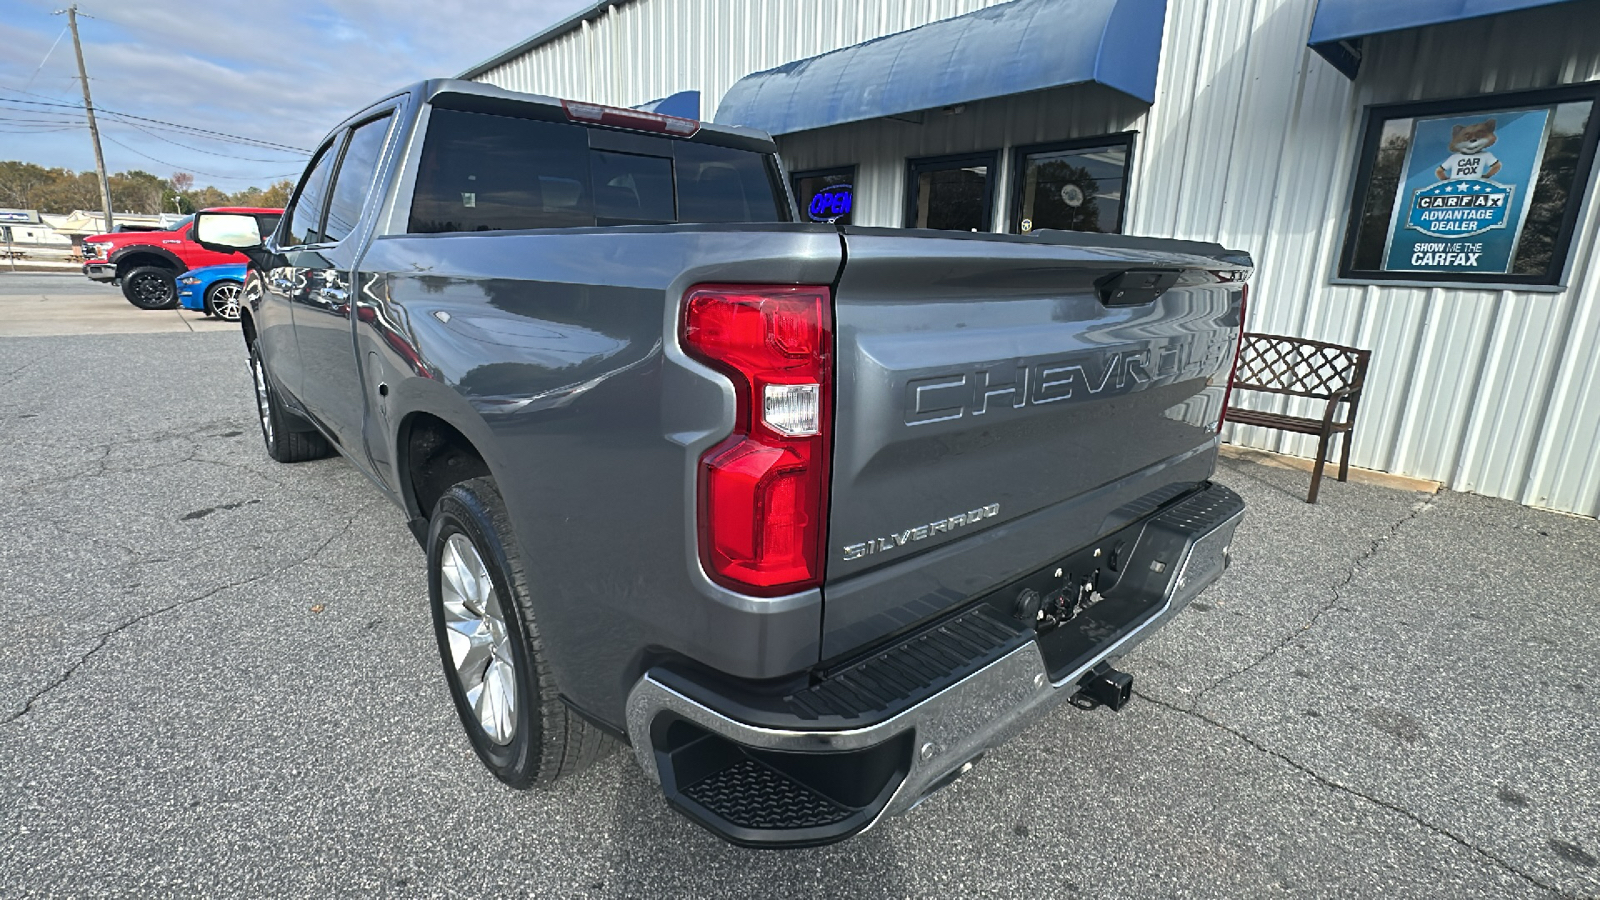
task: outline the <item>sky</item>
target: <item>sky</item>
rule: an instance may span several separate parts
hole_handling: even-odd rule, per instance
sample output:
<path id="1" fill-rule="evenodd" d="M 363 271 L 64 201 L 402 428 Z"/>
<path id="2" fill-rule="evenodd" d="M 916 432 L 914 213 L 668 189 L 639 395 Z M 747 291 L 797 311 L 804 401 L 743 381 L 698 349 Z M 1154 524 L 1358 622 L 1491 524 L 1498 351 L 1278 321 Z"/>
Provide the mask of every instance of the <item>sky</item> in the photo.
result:
<path id="1" fill-rule="evenodd" d="M 453 76 L 591 4 L 591 0 L 329 0 L 313 3 L 278 0 L 80 0 L 80 33 L 108 172 L 140 169 L 166 178 L 179 171 L 193 173 L 196 187 L 212 184 L 229 193 L 299 175 L 309 153 L 231 141 L 108 113 L 115 112 L 229 134 L 309 152 L 338 121 L 394 89 L 425 78 Z M 82 171 L 94 169 L 93 149 L 85 126 L 73 47 L 60 0 L 0 0 L 0 158 Z"/>

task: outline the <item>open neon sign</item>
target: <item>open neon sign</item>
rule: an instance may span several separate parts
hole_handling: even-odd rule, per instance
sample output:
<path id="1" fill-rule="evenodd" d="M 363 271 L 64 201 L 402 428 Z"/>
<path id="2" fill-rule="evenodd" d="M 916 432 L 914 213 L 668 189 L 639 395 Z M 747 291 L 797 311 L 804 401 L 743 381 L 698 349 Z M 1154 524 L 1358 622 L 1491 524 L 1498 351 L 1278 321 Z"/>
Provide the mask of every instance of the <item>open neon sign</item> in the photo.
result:
<path id="1" fill-rule="evenodd" d="M 809 203 L 807 212 L 810 219 L 817 222 L 830 222 L 850 214 L 853 207 L 853 186 L 849 184 L 835 184 L 824 188 L 816 193 Z"/>

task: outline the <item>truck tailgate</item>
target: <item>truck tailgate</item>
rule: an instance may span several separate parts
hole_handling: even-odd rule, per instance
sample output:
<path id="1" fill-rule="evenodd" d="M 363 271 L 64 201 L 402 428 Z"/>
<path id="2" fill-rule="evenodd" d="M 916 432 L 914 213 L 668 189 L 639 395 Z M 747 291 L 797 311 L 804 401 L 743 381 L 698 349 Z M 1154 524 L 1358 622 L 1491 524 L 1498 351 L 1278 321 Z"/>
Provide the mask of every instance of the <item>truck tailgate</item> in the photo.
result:
<path id="1" fill-rule="evenodd" d="M 847 228 L 846 260 L 835 295 L 837 361 L 836 412 L 822 656 L 844 655 L 956 606 L 1114 530 L 1209 479 L 1215 463 L 1217 421 L 1239 329 L 1248 258 L 1215 245 L 1056 233 L 1010 236 Z"/>

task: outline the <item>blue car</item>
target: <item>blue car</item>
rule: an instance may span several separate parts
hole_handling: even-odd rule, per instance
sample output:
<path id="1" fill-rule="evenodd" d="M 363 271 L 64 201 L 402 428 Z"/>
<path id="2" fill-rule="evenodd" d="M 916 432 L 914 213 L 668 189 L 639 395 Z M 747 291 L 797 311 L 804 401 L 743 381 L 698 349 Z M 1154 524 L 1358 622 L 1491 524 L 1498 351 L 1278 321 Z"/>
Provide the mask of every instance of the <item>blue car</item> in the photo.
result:
<path id="1" fill-rule="evenodd" d="M 177 280 L 181 308 L 197 311 L 228 321 L 238 321 L 240 317 L 240 306 L 242 286 L 246 270 L 245 264 L 221 264 L 193 269 L 179 276 Z"/>

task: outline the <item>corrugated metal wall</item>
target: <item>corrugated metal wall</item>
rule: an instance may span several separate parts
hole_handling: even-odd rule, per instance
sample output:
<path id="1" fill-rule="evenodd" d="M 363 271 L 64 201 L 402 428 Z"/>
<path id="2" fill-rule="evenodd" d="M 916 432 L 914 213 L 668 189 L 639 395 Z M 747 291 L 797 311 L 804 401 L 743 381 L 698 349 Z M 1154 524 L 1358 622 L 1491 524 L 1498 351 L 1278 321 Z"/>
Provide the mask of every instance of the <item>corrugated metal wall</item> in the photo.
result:
<path id="1" fill-rule="evenodd" d="M 1363 110 L 1366 104 L 1469 95 L 1600 79 L 1600 3 L 1572 4 L 1368 39 L 1363 75 L 1353 84 L 1305 47 L 1315 0 L 1170 0 L 1158 97 L 1150 108 L 1098 87 L 1068 88 L 972 104 L 956 115 L 931 110 L 920 125 L 894 120 L 860 123 L 789 136 L 780 143 L 790 170 L 854 163 L 858 167 L 857 220 L 867 225 L 901 223 L 905 157 L 983 150 L 1126 130 L 1138 131 L 1128 232 L 1218 242 L 1254 253 L 1260 267 L 1253 289 L 1251 328 L 1371 347 L 1375 358 L 1352 457 L 1359 466 L 1438 480 L 1449 486 L 1594 517 L 1600 509 L 1600 296 L 1594 247 L 1599 215 L 1590 203 L 1573 249 L 1568 290 L 1551 292 L 1332 284 Z M 513 88 L 629 106 L 686 89 L 701 90 L 708 118 L 728 86 L 744 74 L 994 4 L 989 0 L 638 0 L 613 8 L 600 20 L 487 73 L 482 79 Z M 1229 425 L 1233 442 L 1306 456 L 1315 451 L 1310 439 Z M 996 223 L 1004 222 L 1009 187 L 1001 180 Z"/>
<path id="2" fill-rule="evenodd" d="M 630 107 L 683 90 L 700 90 L 707 120 L 730 85 L 747 74 L 993 5 L 1001 0 L 637 0 L 613 5 L 602 17 L 485 73 L 478 79 L 507 88 Z"/>

